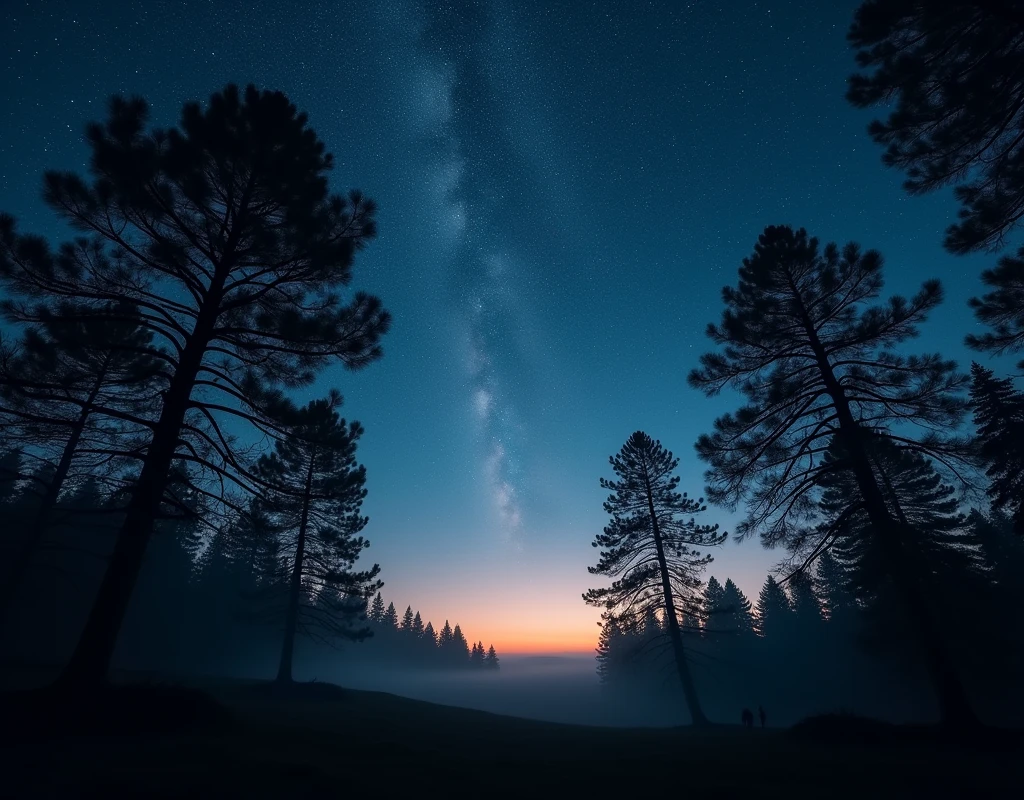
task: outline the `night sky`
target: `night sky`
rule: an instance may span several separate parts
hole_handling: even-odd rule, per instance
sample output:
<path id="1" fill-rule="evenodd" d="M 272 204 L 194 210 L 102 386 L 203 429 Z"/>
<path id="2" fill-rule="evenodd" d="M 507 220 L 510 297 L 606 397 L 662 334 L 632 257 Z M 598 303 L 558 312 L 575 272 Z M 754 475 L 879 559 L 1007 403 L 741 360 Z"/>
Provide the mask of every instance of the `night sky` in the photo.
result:
<path id="1" fill-rule="evenodd" d="M 175 123 L 183 101 L 205 99 L 229 81 L 285 91 L 336 156 L 332 189 L 360 188 L 380 204 L 379 237 L 357 258 L 354 285 L 378 294 L 396 319 L 381 361 L 358 373 L 330 369 L 302 401 L 336 385 L 346 397 L 346 414 L 367 427 L 359 452 L 368 470 L 369 557 L 383 565 L 384 594 L 402 610 L 410 602 L 438 627 L 447 619 L 504 652 L 590 649 L 596 643 L 598 613 L 581 602 L 597 552 L 589 544 L 605 523 L 598 477 L 611 475 L 607 460 L 636 428 L 645 430 L 681 457 L 682 490 L 702 494 L 702 469 L 692 443 L 733 400 L 709 400 L 686 387 L 686 375 L 708 345 L 703 328 L 721 314 L 720 294 L 766 224 L 802 226 L 824 241 L 854 239 L 886 256 L 889 291 L 910 293 L 928 276 L 943 280 L 948 301 L 927 327 L 924 347 L 970 363 L 960 340 L 974 325 L 965 300 L 980 291 L 979 271 L 992 257 L 952 257 L 941 250 L 941 235 L 956 213 L 949 195 L 908 198 L 864 131 L 871 115 L 849 108 L 842 95 L 854 61 L 844 37 L 857 2 L 539 2 L 421 3 L 408 0 L 369 2 L 8 2 L 0 32 L 0 209 L 18 216 L 21 231 L 65 235 L 39 197 L 43 170 L 85 168 L 84 124 L 104 117 L 106 98 L 115 93 L 144 95 L 159 126 Z M 752 599 L 778 554 L 729 540 L 708 574 L 734 578 Z M 713 507 L 704 517 L 731 529 L 736 517 Z"/>

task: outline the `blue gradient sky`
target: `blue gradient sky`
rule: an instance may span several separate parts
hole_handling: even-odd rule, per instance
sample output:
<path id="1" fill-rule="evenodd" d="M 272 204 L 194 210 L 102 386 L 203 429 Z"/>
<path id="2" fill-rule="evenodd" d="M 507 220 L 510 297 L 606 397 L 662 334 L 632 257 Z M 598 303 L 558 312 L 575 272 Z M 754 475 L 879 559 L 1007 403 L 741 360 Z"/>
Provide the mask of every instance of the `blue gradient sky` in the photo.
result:
<path id="1" fill-rule="evenodd" d="M 596 554 L 589 543 L 605 522 L 598 478 L 609 473 L 607 460 L 634 430 L 643 428 L 681 457 L 682 488 L 700 495 L 703 480 L 691 444 L 731 402 L 706 399 L 686 387 L 686 374 L 707 346 L 703 328 L 720 314 L 719 295 L 766 224 L 802 225 L 825 241 L 854 239 L 885 254 L 890 291 L 912 292 L 924 277 L 941 277 L 949 299 L 927 328 L 928 346 L 968 363 L 961 339 L 974 324 L 964 302 L 981 288 L 978 273 L 991 257 L 954 258 L 940 250 L 941 233 L 955 213 L 948 195 L 908 199 L 864 132 L 869 116 L 848 107 L 842 93 L 853 62 L 844 38 L 856 2 L 499 2 L 429 4 L 407 0 L 376 2 L 214 2 L 74 3 L 45 1 L 7 5 L 10 23 L 0 30 L 0 208 L 18 215 L 23 230 L 55 235 L 61 231 L 37 197 L 44 168 L 84 168 L 83 125 L 102 116 L 110 93 L 141 94 L 151 102 L 156 124 L 172 124 L 183 101 L 204 98 L 230 81 L 283 90 L 302 109 L 336 158 L 333 189 L 360 188 L 380 204 L 380 237 L 357 260 L 355 286 L 380 294 L 396 320 L 382 361 L 357 374 L 329 370 L 308 397 L 335 385 L 345 394 L 347 413 L 367 427 L 360 454 L 368 470 L 369 556 L 382 564 L 386 598 L 418 608 L 439 627 L 446 618 L 503 650 L 572 650 L 594 645 L 598 614 L 580 601 Z M 731 541 L 718 552 L 711 573 L 735 579 L 752 598 L 778 555 Z M 705 517 L 730 529 L 735 516 L 710 508 Z"/>

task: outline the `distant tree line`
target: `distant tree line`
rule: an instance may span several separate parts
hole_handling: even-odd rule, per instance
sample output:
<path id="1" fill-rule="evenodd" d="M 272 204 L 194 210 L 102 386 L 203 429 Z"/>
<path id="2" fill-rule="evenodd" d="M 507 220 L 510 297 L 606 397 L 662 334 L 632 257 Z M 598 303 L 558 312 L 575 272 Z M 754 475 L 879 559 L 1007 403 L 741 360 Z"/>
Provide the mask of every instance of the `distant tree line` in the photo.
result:
<path id="1" fill-rule="evenodd" d="M 113 661 L 118 668 L 148 672 L 228 674 L 258 677 L 280 667 L 281 646 L 289 618 L 295 527 L 274 528 L 271 517 L 254 503 L 252 512 L 208 534 L 197 517 L 158 522 L 129 607 Z M 88 602 L 102 579 L 104 562 L 115 544 L 123 501 L 104 493 L 101 483 L 86 481 L 63 494 L 54 510 L 55 522 L 47 531 L 14 598 L 15 613 L 5 622 L 4 655 L 25 664 L 62 664 L 72 651 L 88 611 Z M 469 645 L 460 627 L 445 622 L 439 633 L 409 608 L 399 621 L 392 603 L 385 608 L 379 591 L 369 606 L 363 599 L 339 615 L 338 606 L 345 598 L 325 584 L 302 581 L 297 604 L 295 660 L 306 665 L 373 664 L 405 669 L 499 668 L 499 658 L 493 646 Z M 15 479 L 25 468 L 16 452 L 0 456 L 0 509 L 5 525 L 5 544 L 15 544 L 28 533 L 42 501 L 41 481 Z M 0 579 L 8 579 L 12 564 L 4 560 Z M 348 625 L 341 635 L 335 629 L 339 623 Z M 345 648 L 342 643 L 355 640 L 360 643 Z"/>

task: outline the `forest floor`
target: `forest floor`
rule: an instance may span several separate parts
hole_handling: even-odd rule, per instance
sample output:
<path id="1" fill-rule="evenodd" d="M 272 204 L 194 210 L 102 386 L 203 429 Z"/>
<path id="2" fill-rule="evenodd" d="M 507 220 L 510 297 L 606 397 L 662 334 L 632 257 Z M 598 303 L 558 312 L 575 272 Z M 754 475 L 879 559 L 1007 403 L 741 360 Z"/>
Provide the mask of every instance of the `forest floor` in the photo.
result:
<path id="1" fill-rule="evenodd" d="M 676 795 L 698 793 L 703 798 L 750 797 L 763 798 L 994 797 L 1023 796 L 1024 754 L 1020 740 L 1001 740 L 999 748 L 946 744 L 919 732 L 874 742 L 836 743 L 832 734 L 819 731 L 800 737 L 791 731 L 720 726 L 709 730 L 600 728 L 547 723 L 428 703 L 383 693 L 346 690 L 327 684 L 302 684 L 284 693 L 262 685 L 228 681 L 202 686 L 221 705 L 202 699 L 214 713 L 181 711 L 202 721 L 171 733 L 143 729 L 162 726 L 158 718 L 179 713 L 197 693 L 170 687 L 153 711 L 146 697 L 165 691 L 158 688 L 120 696 L 122 708 L 110 713 L 90 708 L 86 730 L 57 732 L 41 714 L 32 713 L 35 724 L 25 725 L 24 709 L 12 694 L 0 695 L 0 797 L 207 797 L 354 798 L 358 792 L 386 798 L 441 793 L 444 797 L 524 796 L 640 796 L 668 790 Z"/>

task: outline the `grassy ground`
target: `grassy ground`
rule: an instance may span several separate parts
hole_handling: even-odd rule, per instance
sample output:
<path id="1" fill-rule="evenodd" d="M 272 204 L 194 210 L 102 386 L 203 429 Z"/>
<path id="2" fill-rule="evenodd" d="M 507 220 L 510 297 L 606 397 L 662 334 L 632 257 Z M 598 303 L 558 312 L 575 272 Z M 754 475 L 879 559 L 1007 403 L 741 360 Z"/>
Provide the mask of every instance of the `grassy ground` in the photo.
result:
<path id="1" fill-rule="evenodd" d="M 419 796 L 437 789 L 450 796 L 596 796 L 700 793 L 700 797 L 872 798 L 881 797 L 1018 797 L 1024 778 L 1024 753 L 1018 741 L 1010 750 L 946 745 L 913 734 L 870 744 L 830 744 L 831 735 L 821 730 L 800 738 L 791 732 L 720 727 L 709 731 L 596 728 L 551 724 L 426 703 L 381 693 L 342 690 L 317 683 L 284 693 L 245 683 L 225 683 L 205 687 L 228 712 L 202 716 L 205 723 L 177 733 L 139 733 L 137 722 L 167 713 L 167 707 L 150 713 L 146 692 L 122 697 L 137 730 L 129 733 L 110 716 L 115 732 L 56 732 L 44 715 L 33 713 L 34 734 L 0 703 L 6 740 L 0 746 L 0 797 L 35 797 L 380 797 Z M 159 703 L 180 708 L 189 698 L 172 693 Z M 89 710 L 89 727 L 99 720 L 107 711 Z"/>

